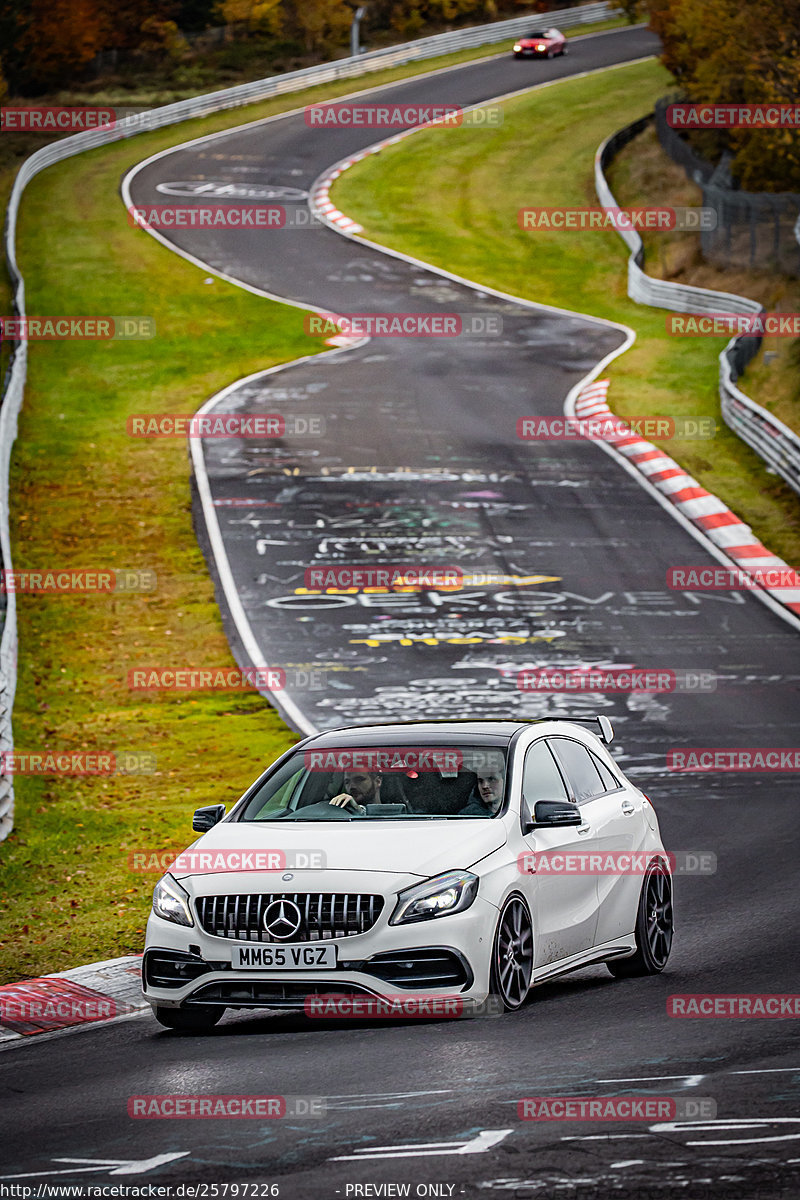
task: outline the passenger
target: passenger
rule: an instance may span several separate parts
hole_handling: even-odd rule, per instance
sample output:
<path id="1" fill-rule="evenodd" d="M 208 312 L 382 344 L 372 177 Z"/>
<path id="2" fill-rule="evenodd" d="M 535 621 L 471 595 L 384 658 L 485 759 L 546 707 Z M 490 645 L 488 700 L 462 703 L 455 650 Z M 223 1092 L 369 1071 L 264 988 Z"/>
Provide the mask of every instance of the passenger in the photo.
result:
<path id="1" fill-rule="evenodd" d="M 458 814 L 465 816 L 494 816 L 502 805 L 505 783 L 505 773 L 503 764 L 500 760 L 491 762 L 477 771 L 477 781 L 475 789 L 470 797 L 467 806 Z"/>

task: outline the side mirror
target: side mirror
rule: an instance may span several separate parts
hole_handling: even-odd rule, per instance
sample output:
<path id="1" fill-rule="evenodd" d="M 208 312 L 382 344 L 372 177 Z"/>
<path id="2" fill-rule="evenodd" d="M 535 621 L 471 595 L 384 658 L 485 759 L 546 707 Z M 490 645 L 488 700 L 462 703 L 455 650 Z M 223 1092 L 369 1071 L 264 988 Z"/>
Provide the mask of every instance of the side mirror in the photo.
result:
<path id="1" fill-rule="evenodd" d="M 610 744 L 614 738 L 614 732 L 611 722 L 608 717 L 599 714 L 596 718 L 600 729 L 601 740 L 606 744 Z"/>
<path id="2" fill-rule="evenodd" d="M 209 830 L 214 826 L 224 817 L 226 810 L 225 805 L 219 804 L 200 808 L 194 811 L 192 826 L 193 830 L 197 832 L 205 832 Z"/>
<path id="3" fill-rule="evenodd" d="M 583 824 L 583 819 L 577 807 L 573 804 L 561 801 L 541 800 L 536 802 L 534 809 L 533 821 L 531 825 L 531 831 L 537 827 L 552 827 L 577 826 Z"/>

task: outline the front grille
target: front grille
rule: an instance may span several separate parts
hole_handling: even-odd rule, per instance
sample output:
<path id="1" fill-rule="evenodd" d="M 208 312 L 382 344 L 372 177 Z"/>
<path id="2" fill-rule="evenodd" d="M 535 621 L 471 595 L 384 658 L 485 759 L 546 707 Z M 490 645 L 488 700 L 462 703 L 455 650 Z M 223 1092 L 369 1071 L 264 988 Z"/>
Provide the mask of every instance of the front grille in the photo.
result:
<path id="1" fill-rule="evenodd" d="M 372 928 L 380 915 L 385 901 L 380 895 L 340 893 L 267 893 L 263 894 L 241 894 L 201 897 L 195 900 L 199 922 L 205 931 L 214 936 L 240 940 L 272 943 L 318 941 L 350 936 L 366 932 Z M 264 927 L 264 914 L 269 904 L 280 900 L 292 901 L 300 909 L 301 921 L 299 929 L 287 937 L 273 937 Z"/>

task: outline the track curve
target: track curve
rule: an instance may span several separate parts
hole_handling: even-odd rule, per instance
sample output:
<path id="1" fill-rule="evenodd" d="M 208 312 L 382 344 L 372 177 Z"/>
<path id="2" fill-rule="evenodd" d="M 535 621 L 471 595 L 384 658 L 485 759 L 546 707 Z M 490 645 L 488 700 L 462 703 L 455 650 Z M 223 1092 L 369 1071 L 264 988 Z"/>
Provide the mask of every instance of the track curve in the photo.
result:
<path id="1" fill-rule="evenodd" d="M 749 596 L 670 594 L 663 582 L 668 565 L 707 561 L 685 532 L 596 446 L 555 443 L 522 452 L 510 419 L 528 413 L 559 414 L 568 389 L 624 343 L 625 331 L 580 317 L 516 307 L 350 242 L 325 229 L 286 236 L 280 259 L 269 258 L 263 247 L 181 235 L 181 248 L 250 286 L 337 311 L 501 311 L 509 323 L 504 345 L 425 346 L 375 342 L 252 380 L 224 398 L 226 409 L 324 413 L 330 422 L 323 452 L 308 467 L 307 444 L 268 445 L 216 443 L 205 448 L 208 482 L 232 576 L 260 652 L 269 660 L 282 641 L 297 663 L 319 663 L 353 636 L 364 660 L 330 657 L 346 687 L 294 697 L 311 725 L 468 711 L 535 716 L 555 705 L 515 691 L 511 673 L 534 656 L 709 669 L 720 677 L 715 694 L 591 698 L 617 724 L 623 761 L 633 778 L 652 787 L 668 848 L 713 850 L 719 860 L 717 875 L 678 881 L 676 946 L 667 971 L 655 979 L 619 983 L 598 967 L 542 988 L 518 1015 L 500 1020 L 325 1026 L 293 1016 L 230 1017 L 202 1043 L 159 1032 L 148 1017 L 0 1053 L 0 1088 L 11 1099 L 4 1130 L 18 1173 L 63 1169 L 62 1181 L 80 1182 L 79 1168 L 53 1165 L 52 1158 L 117 1159 L 186 1153 L 183 1158 L 147 1169 L 147 1183 L 234 1181 L 279 1184 L 281 1197 L 343 1197 L 354 1183 L 442 1184 L 440 1195 L 712 1196 L 720 1200 L 797 1194 L 800 1108 L 790 1021 L 668 1020 L 664 1000 L 674 992 L 790 992 L 797 989 L 798 934 L 793 889 L 794 786 L 791 776 L 675 777 L 664 771 L 665 748 L 683 745 L 791 745 L 797 743 L 796 633 Z M 476 569 L 548 577 L 548 582 L 418 603 L 419 612 L 347 603 L 325 613 L 268 602 L 294 592 L 296 575 L 318 555 L 345 553 L 377 536 L 381 556 L 414 544 Z M 131 181 L 136 204 L 156 200 L 158 183 L 250 168 L 254 178 L 307 189 L 326 164 L 359 148 L 357 130 L 334 142 L 305 129 L 301 115 L 230 133 L 151 161 Z M 523 1124 L 516 1119 L 516 1100 L 534 1094 L 603 1095 L 620 1091 L 713 1096 L 720 1122 L 704 1127 Z M 329 1097 L 328 1116 L 314 1122 L 135 1122 L 126 1117 L 127 1096 L 148 1092 L 311 1094 Z M 646 31 L 583 38 L 553 71 L 566 73 L 640 57 L 654 46 Z M 443 99 L 464 104 L 508 90 L 508 62 L 493 60 L 438 76 Z M 442 608 L 456 630 L 475 632 L 471 644 L 396 642 L 401 629 L 446 631 Z M 410 80 L 388 91 L 408 101 L 431 99 L 431 81 Z M 498 1136 L 479 1153 L 456 1152 L 488 1131 Z M 293 455 L 301 474 L 282 474 Z"/>

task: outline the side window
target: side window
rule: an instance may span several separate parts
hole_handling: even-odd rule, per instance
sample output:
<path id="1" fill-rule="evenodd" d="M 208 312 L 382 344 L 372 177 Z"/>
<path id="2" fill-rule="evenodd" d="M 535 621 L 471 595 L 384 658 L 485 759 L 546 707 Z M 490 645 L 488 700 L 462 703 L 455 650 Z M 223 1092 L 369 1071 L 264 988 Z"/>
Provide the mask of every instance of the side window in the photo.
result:
<path id="1" fill-rule="evenodd" d="M 600 758 L 594 754 L 592 754 L 593 761 L 599 772 L 604 785 L 604 790 L 611 791 L 619 789 L 621 785 L 619 781 L 606 766 Z"/>
<path id="2" fill-rule="evenodd" d="M 523 772 L 523 796 L 531 814 L 536 803 L 540 800 L 568 801 L 568 795 L 561 774 L 550 750 L 543 739 L 533 744 L 526 753 Z"/>
<path id="3" fill-rule="evenodd" d="M 301 781 L 309 776 L 305 769 L 298 769 L 276 790 L 262 806 L 251 814 L 248 819 L 255 820 L 281 810 L 289 805 L 294 793 Z"/>
<path id="4" fill-rule="evenodd" d="M 554 748 L 561 764 L 565 768 L 576 802 L 580 804 L 604 792 L 606 789 L 593 757 L 587 748 L 575 741 L 559 737 L 552 739 Z"/>

